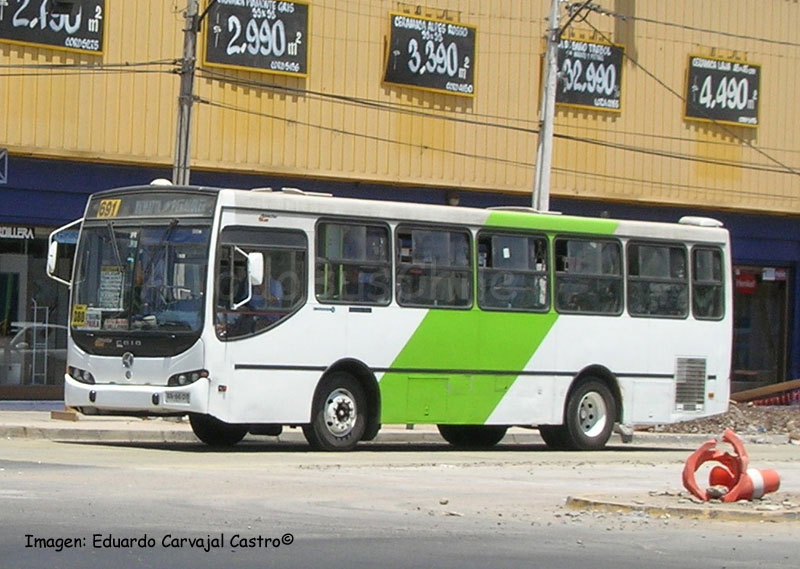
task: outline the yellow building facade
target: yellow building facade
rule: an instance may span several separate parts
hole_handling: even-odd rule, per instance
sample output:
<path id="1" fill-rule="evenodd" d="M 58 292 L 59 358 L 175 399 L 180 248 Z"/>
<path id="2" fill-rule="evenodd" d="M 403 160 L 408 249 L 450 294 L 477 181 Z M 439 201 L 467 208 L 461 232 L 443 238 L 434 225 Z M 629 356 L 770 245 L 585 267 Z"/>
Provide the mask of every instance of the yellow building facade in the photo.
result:
<path id="1" fill-rule="evenodd" d="M 285 185 L 345 195 L 479 206 L 531 204 L 540 126 L 539 112 L 550 0 L 432 0 L 424 4 L 387 0 L 200 0 L 189 142 L 192 183 L 238 187 Z M 796 0 L 706 0 L 702 1 L 600 0 L 561 3 L 550 197 L 553 209 L 572 213 L 675 221 L 682 214 L 718 216 L 731 231 L 736 285 L 734 380 L 755 385 L 800 377 L 800 108 L 800 2 Z M 47 236 L 53 228 L 81 216 L 88 194 L 111 187 L 147 183 L 157 177 L 170 177 L 175 156 L 181 78 L 191 62 L 184 55 L 189 0 L 0 0 L 0 349 L 20 341 L 28 322 L 48 322 L 59 339 L 66 319 L 67 293 L 44 276 Z M 21 355 L 0 351 L 0 398 L 60 398 L 58 344 L 48 371 L 30 376 L 25 369 L 41 369 Z"/>
<path id="2" fill-rule="evenodd" d="M 522 195 L 531 193 L 537 142 L 540 77 L 549 1 L 446 0 L 421 5 L 385 0 L 322 0 L 307 2 L 306 73 L 300 76 L 253 71 L 234 62 L 222 67 L 205 61 L 215 9 L 233 9 L 237 1 L 212 5 L 199 35 L 191 165 L 196 169 L 275 174 L 293 177 L 454 188 Z M 582 12 L 564 31 L 564 38 L 619 46 L 624 52 L 619 70 L 620 109 L 608 110 L 560 105 L 556 112 L 552 195 L 663 204 L 683 204 L 792 214 L 800 205 L 800 131 L 790 127 L 800 120 L 795 98 L 800 74 L 799 4 L 791 0 L 679 2 L 605 0 L 600 11 Z M 102 54 L 69 51 L 12 39 L 0 44 L 0 141 L 9 153 L 95 162 L 171 165 L 174 152 L 179 77 L 176 72 L 183 47 L 185 0 L 143 0 L 94 2 L 102 7 Z M 474 27 L 474 92 L 467 96 L 385 82 L 394 13 Z M 757 127 L 685 119 L 689 57 L 701 55 L 759 67 Z M 16 18 L 32 21 L 34 12 L 20 11 Z M 239 39 L 246 42 L 247 26 L 243 24 Z M 563 5 L 562 24 L 570 17 Z"/>

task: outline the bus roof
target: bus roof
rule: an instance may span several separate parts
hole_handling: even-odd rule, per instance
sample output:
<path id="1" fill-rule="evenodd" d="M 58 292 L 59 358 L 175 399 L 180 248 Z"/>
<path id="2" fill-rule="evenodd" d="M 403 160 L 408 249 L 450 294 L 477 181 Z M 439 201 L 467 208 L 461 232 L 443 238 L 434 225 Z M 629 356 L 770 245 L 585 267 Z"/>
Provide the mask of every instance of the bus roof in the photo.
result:
<path id="1" fill-rule="evenodd" d="M 99 192 L 95 196 L 106 197 L 121 193 L 170 192 L 197 192 L 203 194 L 218 194 L 218 207 L 255 210 L 269 210 L 325 216 L 367 218 L 395 221 L 490 227 L 501 229 L 520 229 L 553 232 L 565 231 L 597 235 L 630 236 L 657 239 L 674 239 L 724 243 L 728 242 L 728 233 L 717 220 L 706 217 L 685 217 L 673 223 L 626 220 L 598 217 L 563 215 L 556 212 L 540 212 L 531 208 L 517 207 L 482 208 L 342 197 L 290 188 L 275 190 L 268 188 L 241 189 L 200 186 L 168 186 L 160 184 L 156 185 L 127 187 Z"/>

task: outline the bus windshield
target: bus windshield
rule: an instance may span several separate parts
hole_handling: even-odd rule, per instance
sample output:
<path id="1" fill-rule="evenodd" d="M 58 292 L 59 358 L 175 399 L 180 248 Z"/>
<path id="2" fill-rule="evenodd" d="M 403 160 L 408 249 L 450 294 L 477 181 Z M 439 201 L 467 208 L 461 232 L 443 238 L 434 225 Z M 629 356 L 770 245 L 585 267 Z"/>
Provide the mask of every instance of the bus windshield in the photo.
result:
<path id="1" fill-rule="evenodd" d="M 107 221 L 84 226 L 78 251 L 74 286 L 71 324 L 74 330 L 91 331 L 145 331 L 198 332 L 202 327 L 203 301 L 208 262 L 209 225 L 183 225 L 176 219 L 157 225 L 135 226 Z"/>

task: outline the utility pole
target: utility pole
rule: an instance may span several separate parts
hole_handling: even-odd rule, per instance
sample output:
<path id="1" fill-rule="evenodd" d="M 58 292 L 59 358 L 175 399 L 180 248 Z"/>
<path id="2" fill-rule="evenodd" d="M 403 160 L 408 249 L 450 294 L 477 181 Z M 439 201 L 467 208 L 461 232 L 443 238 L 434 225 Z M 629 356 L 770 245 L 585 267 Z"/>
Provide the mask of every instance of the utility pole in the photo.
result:
<path id="1" fill-rule="evenodd" d="M 172 182 L 177 185 L 188 185 L 190 181 L 190 150 L 192 115 L 192 108 L 194 96 L 193 88 L 196 63 L 196 51 L 199 22 L 198 11 L 198 0 L 188 0 L 185 15 L 184 42 L 183 55 L 179 72 L 180 76 L 180 88 L 178 100 L 178 111 L 176 140 Z"/>
<path id="2" fill-rule="evenodd" d="M 560 40 L 559 15 L 559 0 L 551 0 L 551 6 L 544 66 L 544 73 L 542 95 L 539 112 L 540 118 L 540 125 L 536 161 L 536 165 L 532 198 L 532 208 L 541 211 L 549 211 L 550 178 L 552 159 L 552 151 L 553 129 L 557 83 L 557 58 L 558 44 Z"/>

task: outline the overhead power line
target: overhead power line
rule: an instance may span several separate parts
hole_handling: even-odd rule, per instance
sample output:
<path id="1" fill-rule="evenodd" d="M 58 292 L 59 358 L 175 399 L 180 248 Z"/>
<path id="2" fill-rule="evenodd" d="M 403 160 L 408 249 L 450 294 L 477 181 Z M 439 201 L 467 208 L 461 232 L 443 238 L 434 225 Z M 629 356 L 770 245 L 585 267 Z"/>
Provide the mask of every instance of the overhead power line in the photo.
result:
<path id="1" fill-rule="evenodd" d="M 709 121 L 729 135 L 735 138 L 752 150 L 777 165 L 784 169 L 789 173 L 800 176 L 800 171 L 784 163 L 737 134 L 734 130 L 721 123 L 712 117 L 706 116 Z M 637 67 L 658 84 L 685 104 L 688 102 L 683 95 L 674 89 L 652 72 L 639 63 L 638 61 L 623 50 L 623 57 L 629 60 Z M 606 34 L 587 20 L 586 24 L 591 28 L 605 41 L 610 44 L 613 42 Z"/>

